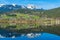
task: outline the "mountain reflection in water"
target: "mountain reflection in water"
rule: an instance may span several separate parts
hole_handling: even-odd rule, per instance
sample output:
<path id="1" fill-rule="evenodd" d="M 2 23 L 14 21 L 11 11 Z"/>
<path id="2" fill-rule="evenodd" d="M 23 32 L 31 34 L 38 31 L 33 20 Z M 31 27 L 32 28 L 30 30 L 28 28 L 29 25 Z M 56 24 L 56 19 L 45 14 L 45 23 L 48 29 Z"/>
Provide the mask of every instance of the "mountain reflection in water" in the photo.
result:
<path id="1" fill-rule="evenodd" d="M 6 40 L 12 39 L 10 40 L 18 40 L 16 39 L 21 40 L 19 39 L 24 40 L 30 40 L 28 39 L 33 40 L 37 40 L 35 39 L 40 40 L 52 40 L 50 39 L 56 40 L 60 40 L 60 36 L 54 35 L 55 34 L 43 33 L 33 33 L 23 34 L 19 34 L 15 32 L 15 33 L 10 32 L 5 30 L 0 30 L 0 39 L 3 38 L 3 40 L 7 39 Z"/>

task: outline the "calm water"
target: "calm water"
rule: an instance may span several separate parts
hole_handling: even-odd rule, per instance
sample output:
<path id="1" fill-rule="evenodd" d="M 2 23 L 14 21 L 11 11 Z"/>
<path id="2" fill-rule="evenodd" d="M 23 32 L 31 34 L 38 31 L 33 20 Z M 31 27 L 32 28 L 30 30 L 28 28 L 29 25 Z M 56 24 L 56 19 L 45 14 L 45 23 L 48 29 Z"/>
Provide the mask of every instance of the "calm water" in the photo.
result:
<path id="1" fill-rule="evenodd" d="M 55 34 L 45 33 L 33 33 L 25 34 L 21 34 L 21 35 L 16 33 L 12 33 L 4 30 L 0 30 L 0 40 L 60 40 L 60 36 L 54 35 Z"/>

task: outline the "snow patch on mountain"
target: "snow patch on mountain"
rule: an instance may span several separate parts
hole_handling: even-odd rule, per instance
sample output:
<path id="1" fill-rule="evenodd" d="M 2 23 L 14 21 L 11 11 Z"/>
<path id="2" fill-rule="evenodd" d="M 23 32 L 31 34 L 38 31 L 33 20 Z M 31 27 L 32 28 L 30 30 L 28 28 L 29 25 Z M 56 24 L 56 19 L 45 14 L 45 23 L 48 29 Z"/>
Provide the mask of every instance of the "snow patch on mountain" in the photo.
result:
<path id="1" fill-rule="evenodd" d="M 15 7 L 17 5 L 15 4 L 11 4 Z"/>
<path id="2" fill-rule="evenodd" d="M 0 4 L 0 8 L 1 7 L 6 4 Z"/>
<path id="3" fill-rule="evenodd" d="M 27 7 L 28 9 L 32 9 L 36 8 L 34 5 L 30 4 L 28 4 Z"/>

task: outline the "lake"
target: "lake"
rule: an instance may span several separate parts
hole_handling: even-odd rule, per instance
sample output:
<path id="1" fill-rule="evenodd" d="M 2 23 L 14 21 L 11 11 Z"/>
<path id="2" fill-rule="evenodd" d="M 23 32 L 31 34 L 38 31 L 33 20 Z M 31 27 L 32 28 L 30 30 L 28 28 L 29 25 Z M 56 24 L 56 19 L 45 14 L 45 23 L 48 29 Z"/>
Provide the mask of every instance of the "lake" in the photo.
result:
<path id="1" fill-rule="evenodd" d="M 60 40 L 60 36 L 58 36 L 53 34 L 42 32 L 44 33 L 34 33 L 22 34 L 15 33 L 9 32 L 5 30 L 0 30 L 0 40 Z"/>

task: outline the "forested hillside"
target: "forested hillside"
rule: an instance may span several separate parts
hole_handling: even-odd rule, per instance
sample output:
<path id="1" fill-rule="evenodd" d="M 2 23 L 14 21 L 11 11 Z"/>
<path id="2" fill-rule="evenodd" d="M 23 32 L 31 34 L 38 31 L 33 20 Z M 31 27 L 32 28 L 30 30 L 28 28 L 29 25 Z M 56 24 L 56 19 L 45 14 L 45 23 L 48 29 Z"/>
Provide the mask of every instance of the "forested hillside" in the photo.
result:
<path id="1" fill-rule="evenodd" d="M 29 9 L 25 8 L 27 9 L 20 9 L 12 11 L 11 14 L 13 11 L 13 13 L 17 12 L 25 14 L 36 15 L 40 16 L 41 17 L 50 17 L 59 18 L 60 16 L 60 7 L 58 8 L 50 9 L 50 10 L 38 9 L 31 9 L 33 10 Z M 9 13 L 9 12 L 8 11 L 8 13 Z"/>

